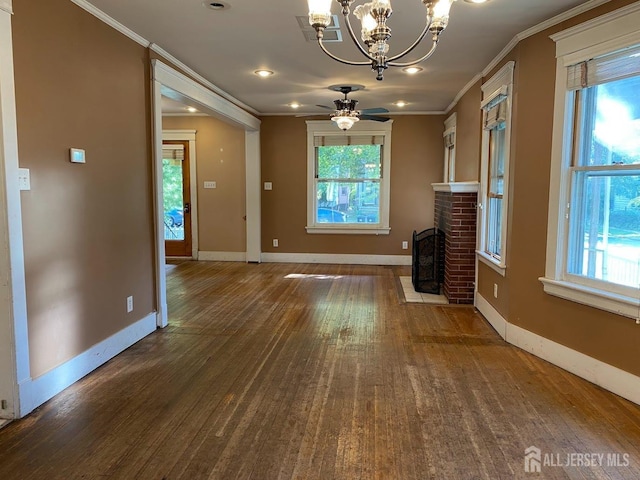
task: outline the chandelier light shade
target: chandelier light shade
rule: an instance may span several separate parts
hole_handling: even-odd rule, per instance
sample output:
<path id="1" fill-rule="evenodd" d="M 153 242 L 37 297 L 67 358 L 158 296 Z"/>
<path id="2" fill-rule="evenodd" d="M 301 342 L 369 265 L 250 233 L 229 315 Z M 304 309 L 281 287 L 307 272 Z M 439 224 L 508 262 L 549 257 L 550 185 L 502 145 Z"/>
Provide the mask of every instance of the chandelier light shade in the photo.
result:
<path id="1" fill-rule="evenodd" d="M 389 66 L 398 67 L 407 67 L 415 65 L 429 58 L 435 51 L 441 33 L 447 27 L 451 5 L 456 0 L 421 0 L 426 9 L 426 22 L 423 30 L 415 41 L 407 49 L 396 55 L 389 56 L 389 40 L 391 36 L 391 30 L 386 23 L 392 13 L 391 0 L 374 0 L 356 7 L 353 12 L 361 24 L 361 36 L 362 44 L 357 38 L 350 22 L 351 5 L 355 0 L 335 0 L 341 5 L 346 27 L 350 37 L 367 60 L 363 61 L 352 61 L 343 59 L 330 52 L 323 43 L 324 31 L 331 23 L 331 0 L 308 0 L 309 10 L 309 23 L 315 30 L 319 46 L 330 57 L 339 62 L 349 65 L 356 65 L 369 66 L 377 73 L 376 80 L 383 80 L 383 73 Z M 427 35 L 431 35 L 432 44 L 430 50 L 423 56 L 413 61 L 405 62 L 398 61 L 416 48 Z"/>

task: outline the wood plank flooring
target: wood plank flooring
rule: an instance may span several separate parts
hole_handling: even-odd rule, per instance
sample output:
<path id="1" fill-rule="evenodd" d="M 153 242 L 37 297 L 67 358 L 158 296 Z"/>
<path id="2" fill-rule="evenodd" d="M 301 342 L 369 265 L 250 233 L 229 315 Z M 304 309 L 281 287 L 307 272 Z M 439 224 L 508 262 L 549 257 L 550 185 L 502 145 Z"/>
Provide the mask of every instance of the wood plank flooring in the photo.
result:
<path id="1" fill-rule="evenodd" d="M 505 343 L 473 308 L 404 304 L 397 276 L 410 274 L 406 267 L 185 262 L 172 269 L 168 278 L 170 325 L 153 333 L 23 419 L 0 430 L 0 479 L 306 479 L 456 480 L 461 479 L 640 479 L 640 407 L 620 398 Z M 563 466 L 542 466 L 541 474 L 524 472 L 524 450 L 532 445 L 539 448 Z M 604 466 L 564 466 L 568 454 L 577 463 L 578 454 L 604 453 Z M 608 466 L 606 454 L 619 454 L 617 466 Z"/>

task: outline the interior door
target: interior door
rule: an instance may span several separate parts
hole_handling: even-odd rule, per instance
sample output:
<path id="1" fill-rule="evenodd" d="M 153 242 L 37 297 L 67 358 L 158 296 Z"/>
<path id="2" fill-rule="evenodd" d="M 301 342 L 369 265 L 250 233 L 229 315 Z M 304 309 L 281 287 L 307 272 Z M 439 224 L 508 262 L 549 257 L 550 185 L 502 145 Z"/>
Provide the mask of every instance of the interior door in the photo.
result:
<path id="1" fill-rule="evenodd" d="M 189 141 L 172 141 L 163 141 L 163 194 L 164 216 L 165 248 L 166 256 L 192 256 L 191 219 Z"/>

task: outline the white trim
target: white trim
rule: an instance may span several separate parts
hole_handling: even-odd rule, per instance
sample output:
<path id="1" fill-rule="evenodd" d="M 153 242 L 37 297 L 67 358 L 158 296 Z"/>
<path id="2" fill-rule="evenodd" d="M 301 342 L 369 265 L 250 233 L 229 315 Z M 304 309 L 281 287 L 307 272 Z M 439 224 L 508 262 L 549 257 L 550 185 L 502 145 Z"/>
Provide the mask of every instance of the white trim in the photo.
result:
<path id="1" fill-rule="evenodd" d="M 245 225 L 246 233 L 246 261 L 251 262 L 260 263 L 262 246 L 261 243 L 261 196 L 262 192 L 261 187 L 261 156 L 260 131 L 245 131 L 245 175 L 246 221 Z"/>
<path id="2" fill-rule="evenodd" d="M 229 94 L 214 84 L 172 55 L 155 43 L 151 43 L 147 46 L 153 51 L 172 63 L 194 79 L 208 89 L 224 98 L 233 104 L 250 113 L 257 115 L 261 113 Z"/>
<path id="3" fill-rule="evenodd" d="M 0 396 L 9 403 L 9 407 L 2 416 L 20 417 L 27 413 L 24 404 L 25 400 L 20 393 L 19 385 L 30 378 L 30 365 L 25 275 L 21 198 L 17 180 L 19 166 L 13 53 L 11 15 L 4 8 L 0 13 L 0 206 L 0 277 L 0 340 L 1 362 L 8 362 L 11 377 L 0 379 Z"/>
<path id="4" fill-rule="evenodd" d="M 150 313 L 145 317 L 95 345 L 77 356 L 39 377 L 21 385 L 21 395 L 28 399 L 28 404 L 21 413 L 22 417 L 71 385 L 151 333 L 156 330 L 156 322 L 155 313 Z"/>
<path id="5" fill-rule="evenodd" d="M 477 250 L 476 255 L 477 259 L 482 263 L 488 266 L 492 269 L 499 274 L 504 277 L 506 273 L 506 265 L 503 261 L 499 262 L 495 259 L 483 251 Z"/>
<path id="6" fill-rule="evenodd" d="M 518 43 L 525 39 L 572 18 L 608 2 L 611 0 L 591 0 L 586 2 L 530 28 L 516 35 L 485 68 L 482 73 L 483 77 L 488 75 Z"/>
<path id="7" fill-rule="evenodd" d="M 413 258 L 409 255 L 378 255 L 356 254 L 334 254 L 312 253 L 281 253 L 263 252 L 261 261 L 269 263 L 300 263 L 323 264 L 336 264 L 369 265 L 404 266 L 411 265 Z"/>
<path id="8" fill-rule="evenodd" d="M 462 193 L 473 193 L 478 192 L 479 188 L 479 182 L 475 181 L 467 181 L 463 182 L 437 183 L 432 183 L 431 185 L 434 191 L 437 192 Z"/>
<path id="9" fill-rule="evenodd" d="M 538 279 L 543 283 L 545 293 L 565 299 L 627 317 L 640 321 L 640 298 L 635 298 L 571 282 L 555 280 L 550 278 L 542 277 Z"/>
<path id="10" fill-rule="evenodd" d="M 371 227 L 364 222 L 361 227 L 360 224 L 349 224 L 346 226 L 341 226 L 333 224 L 331 227 L 324 227 L 319 224 L 315 226 L 306 226 L 305 228 L 308 234 L 341 234 L 386 235 L 390 234 L 390 228 Z"/>
<path id="11" fill-rule="evenodd" d="M 337 128 L 334 122 L 327 120 L 307 120 L 307 220 L 306 231 L 310 234 L 366 234 L 387 235 L 390 230 L 390 184 L 392 158 L 391 157 L 391 140 L 393 119 L 381 124 L 371 121 L 361 121 L 357 123 L 346 133 Z M 316 152 L 314 138 L 319 135 L 330 136 L 345 136 L 355 132 L 360 135 L 384 136 L 384 141 L 382 148 L 382 177 L 380 181 L 380 189 L 379 224 L 359 224 L 351 223 L 343 225 L 316 223 L 315 212 L 316 200 L 315 196 L 316 188 L 316 180 L 314 176 L 316 160 Z"/>
<path id="12" fill-rule="evenodd" d="M 197 104 L 199 110 L 219 118 L 221 117 L 228 123 L 239 125 L 248 130 L 255 131 L 260 129 L 260 120 L 254 116 L 217 93 L 191 79 L 155 58 L 152 62 L 153 70 L 153 79 L 163 85 L 162 94 L 180 102 L 187 97 Z"/>
<path id="13" fill-rule="evenodd" d="M 198 251 L 198 261 L 211 261 L 234 262 L 247 262 L 247 256 L 246 252 L 235 252 L 213 251 Z"/>
<path id="14" fill-rule="evenodd" d="M 100 20 L 145 48 L 150 47 L 150 42 L 132 30 L 125 26 L 85 0 L 70 0 L 75 4 Z"/>
<path id="15" fill-rule="evenodd" d="M 196 146 L 196 130 L 163 130 L 163 140 L 172 141 L 189 141 L 189 148 L 190 190 L 191 237 L 192 249 L 191 255 L 194 260 L 198 260 L 198 192 Z"/>
<path id="16" fill-rule="evenodd" d="M 567 89 L 567 66 L 608 52 L 608 49 L 615 50 L 640 43 L 640 31 L 636 28 L 640 21 L 640 1 L 558 33 L 551 37 L 556 43 L 556 55 L 557 59 L 550 175 L 545 274 L 540 280 L 547 294 L 638 320 L 640 315 L 639 300 L 616 292 L 619 288 L 613 284 L 609 289 L 604 282 L 599 282 L 598 286 L 591 286 L 573 281 L 574 277 L 566 273 L 568 218 L 570 179 L 569 166 L 571 162 L 573 139 L 572 131 L 575 93 Z"/>
<path id="17" fill-rule="evenodd" d="M 490 131 L 483 126 L 482 137 L 481 164 L 480 169 L 481 177 L 478 199 L 478 207 L 477 250 L 479 254 L 479 259 L 493 268 L 498 266 L 498 273 L 504 276 L 507 256 L 509 205 L 511 142 L 513 97 L 513 81 L 515 66 L 515 62 L 509 61 L 505 65 L 481 86 L 483 96 L 480 107 L 485 108 L 487 100 L 495 99 L 500 95 L 505 95 L 506 109 L 505 134 L 504 171 L 501 222 L 501 258 L 498 262 L 485 253 L 488 217 L 488 205 L 490 149 Z M 489 263 L 484 261 L 489 259 Z"/>
<path id="18" fill-rule="evenodd" d="M 507 342 L 603 388 L 639 405 L 640 405 L 640 377 L 634 375 L 570 348 L 552 341 L 518 326 L 509 323 L 479 293 L 476 298 L 476 306 L 479 311 Z"/>
<path id="19" fill-rule="evenodd" d="M 444 114 L 448 114 L 457 104 L 462 97 L 479 81 L 483 78 L 483 74 L 479 73 L 470 80 L 455 97 L 454 99 L 444 112 Z"/>
<path id="20" fill-rule="evenodd" d="M 10 14 L 13 14 L 12 4 L 12 0 L 3 0 L 1 1 L 0 2 L 0 10 Z"/>

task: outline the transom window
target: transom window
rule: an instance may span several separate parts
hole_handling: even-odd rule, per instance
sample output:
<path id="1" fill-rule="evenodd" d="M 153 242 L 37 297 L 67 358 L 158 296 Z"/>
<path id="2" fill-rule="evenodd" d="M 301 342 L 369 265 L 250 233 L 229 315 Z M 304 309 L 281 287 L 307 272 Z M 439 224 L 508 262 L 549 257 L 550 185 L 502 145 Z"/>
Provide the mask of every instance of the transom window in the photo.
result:
<path id="1" fill-rule="evenodd" d="M 366 124 L 363 129 L 360 122 L 347 132 L 338 131 L 332 122 L 317 122 L 309 121 L 308 126 L 309 146 L 308 219 L 307 232 L 312 233 L 389 233 L 388 222 L 390 155 L 390 126 L 382 130 L 368 130 Z"/>

